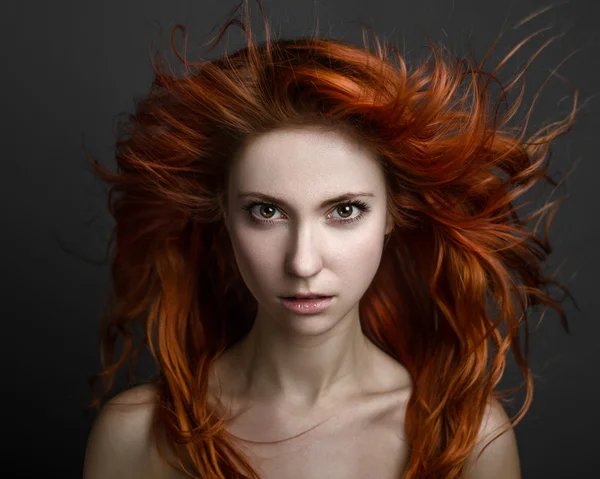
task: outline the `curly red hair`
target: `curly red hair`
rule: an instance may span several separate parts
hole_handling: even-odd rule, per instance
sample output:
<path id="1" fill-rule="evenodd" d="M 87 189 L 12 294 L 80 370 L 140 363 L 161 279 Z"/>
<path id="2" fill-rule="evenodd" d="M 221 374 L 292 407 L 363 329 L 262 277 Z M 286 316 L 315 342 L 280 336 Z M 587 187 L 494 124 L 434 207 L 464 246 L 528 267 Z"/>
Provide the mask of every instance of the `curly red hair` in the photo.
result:
<path id="1" fill-rule="evenodd" d="M 208 374 L 218 356 L 250 330 L 257 306 L 238 273 L 222 218 L 229 159 L 251 138 L 285 125 L 321 125 L 350 132 L 375 150 L 386 173 L 388 208 L 396 223 L 383 252 L 380 268 L 360 303 L 360 324 L 369 339 L 407 368 L 415 383 L 407 408 L 405 426 L 411 452 L 404 478 L 457 478 L 463 475 L 490 397 L 500 399 L 513 391 L 494 391 L 505 370 L 507 351 L 511 349 L 527 385 L 526 399 L 512 425 L 519 423 L 532 401 L 533 383 L 528 364 L 528 308 L 540 305 L 557 310 L 568 333 L 566 314 L 548 287 L 568 288 L 542 272 L 542 265 L 551 251 L 547 228 L 562 200 L 554 200 L 524 218 L 517 213 L 516 201 L 539 182 L 557 184 L 547 174 L 551 142 L 570 129 L 578 106 L 576 90 L 568 116 L 527 135 L 531 107 L 520 121 L 514 120 L 523 99 L 526 72 L 532 60 L 556 37 L 547 40 L 506 85 L 498 81 L 498 72 L 523 44 L 535 38 L 541 30 L 524 39 L 490 72 L 482 69 L 497 41 L 480 64 L 453 56 L 443 47 L 429 42 L 431 55 L 410 69 L 398 49 L 375 38 L 375 50 L 331 39 L 310 38 L 272 40 L 263 12 L 267 39 L 256 46 L 250 28 L 247 0 L 243 0 L 246 23 L 231 18 L 219 33 L 215 47 L 229 26 L 237 23 L 246 32 L 247 47 L 214 60 L 191 63 L 177 54 L 186 69 L 179 77 L 159 58 L 153 64 L 155 75 L 151 90 L 122 127 L 116 145 L 117 174 L 92 161 L 96 175 L 111 186 L 109 208 L 117 223 L 109 244 L 114 246 L 111 268 L 114 285 L 102 325 L 102 371 L 92 378 L 104 380 L 104 392 L 90 403 L 98 408 L 124 362 L 136 360 L 143 348 L 149 347 L 160 372 L 156 380 L 159 396 L 155 428 L 162 424 L 171 444 L 183 444 L 194 469 L 186 468 L 178 450 L 179 468 L 196 478 L 259 478 L 242 453 L 234 448 L 220 417 L 206 405 Z M 135 345 L 133 327 L 138 323 L 146 330 L 141 341 Z M 121 335 L 124 351 L 114 359 L 115 342 Z M 543 237 L 536 231 L 543 219 L 546 225 Z M 518 86 L 516 98 L 509 103 L 508 94 Z"/>

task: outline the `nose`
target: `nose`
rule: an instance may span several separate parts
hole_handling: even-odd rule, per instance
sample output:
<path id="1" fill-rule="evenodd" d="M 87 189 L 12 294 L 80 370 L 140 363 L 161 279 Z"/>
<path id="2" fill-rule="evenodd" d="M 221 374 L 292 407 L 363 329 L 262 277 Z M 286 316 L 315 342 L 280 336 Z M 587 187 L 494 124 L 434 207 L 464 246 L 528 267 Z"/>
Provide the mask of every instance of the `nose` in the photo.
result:
<path id="1" fill-rule="evenodd" d="M 297 231 L 291 233 L 288 250 L 286 256 L 286 271 L 290 274 L 300 277 L 310 277 L 315 275 L 322 269 L 323 265 L 321 250 L 323 242 L 319 240 L 318 235 L 314 228 L 307 225 L 298 227 Z"/>

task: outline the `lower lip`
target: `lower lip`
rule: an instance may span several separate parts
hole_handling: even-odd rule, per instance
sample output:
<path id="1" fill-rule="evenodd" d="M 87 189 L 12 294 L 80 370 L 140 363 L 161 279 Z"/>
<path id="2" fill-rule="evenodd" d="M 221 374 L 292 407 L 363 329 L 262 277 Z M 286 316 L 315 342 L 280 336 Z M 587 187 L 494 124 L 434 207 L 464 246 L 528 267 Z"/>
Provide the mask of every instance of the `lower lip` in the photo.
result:
<path id="1" fill-rule="evenodd" d="M 328 308 L 334 296 L 328 297 L 314 299 L 293 299 L 281 298 L 282 304 L 291 311 L 300 314 L 317 314 Z"/>

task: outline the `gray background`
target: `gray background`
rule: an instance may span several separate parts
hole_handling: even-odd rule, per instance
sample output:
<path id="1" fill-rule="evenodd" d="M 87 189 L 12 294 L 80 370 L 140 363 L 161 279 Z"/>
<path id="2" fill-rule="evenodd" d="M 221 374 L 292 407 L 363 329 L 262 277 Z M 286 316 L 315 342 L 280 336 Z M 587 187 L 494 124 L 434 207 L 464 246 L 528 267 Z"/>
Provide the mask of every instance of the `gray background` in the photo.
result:
<path id="1" fill-rule="evenodd" d="M 223 23 L 236 2 L 179 0 L 4 2 L 0 13 L 3 69 L 0 79 L 2 87 L 2 247 L 0 251 L 3 274 L 2 307 L 3 401 L 5 452 L 3 477 L 80 477 L 86 441 L 94 415 L 82 413 L 90 398 L 87 378 L 100 367 L 96 335 L 100 305 L 109 280 L 105 254 L 112 221 L 107 211 L 104 189 L 93 177 L 83 156 L 82 139 L 96 159 L 113 168 L 114 125 L 118 114 L 134 111 L 134 99 L 146 94 L 152 79 L 149 58 L 151 42 L 160 43 L 159 22 L 164 28 L 162 39 L 168 43 L 171 28 L 179 22 L 191 27 L 187 58 L 192 58 Z M 552 173 L 561 176 L 575 161 L 580 161 L 562 192 L 570 195 L 553 222 L 550 232 L 554 249 L 547 270 L 560 267 L 559 280 L 567 283 L 579 306 L 579 312 L 570 301 L 564 304 L 570 319 L 571 336 L 560 327 L 558 314 L 548 313 L 536 331 L 537 316 L 532 317 L 531 368 L 536 375 L 534 404 L 516 430 L 524 478 L 590 478 L 598 469 L 598 351 L 598 272 L 599 262 L 598 139 L 599 97 L 580 113 L 571 133 L 555 142 Z M 536 1 L 414 0 L 326 0 L 320 1 L 264 0 L 274 30 L 289 38 L 308 34 L 318 13 L 321 32 L 361 45 L 360 21 L 372 26 L 379 35 L 397 44 L 411 59 L 424 53 L 425 36 L 444 41 L 461 55 L 471 46 L 478 61 L 506 22 L 508 27 L 546 3 Z M 568 33 L 539 56 L 529 74 L 525 106 L 550 70 L 573 49 L 582 49 L 559 70 L 579 90 L 582 100 L 599 93 L 600 43 L 598 39 L 599 2 L 579 0 L 560 4 L 525 27 L 508 33 L 497 52 L 505 55 L 519 39 L 545 25 L 554 25 L 555 31 Z M 553 78 L 548 85 L 532 117 L 532 127 L 539 127 L 546 118 L 562 118 L 569 106 L 570 87 Z M 505 78 L 547 38 L 547 34 L 526 47 L 505 71 Z M 501 386 L 510 387 L 520 384 L 512 358 Z M 257 5 L 250 3 L 257 40 L 264 40 Z M 231 28 L 228 51 L 243 45 L 240 30 Z M 224 52 L 221 46 L 206 56 L 211 58 Z M 121 376 L 114 393 L 124 384 Z"/>

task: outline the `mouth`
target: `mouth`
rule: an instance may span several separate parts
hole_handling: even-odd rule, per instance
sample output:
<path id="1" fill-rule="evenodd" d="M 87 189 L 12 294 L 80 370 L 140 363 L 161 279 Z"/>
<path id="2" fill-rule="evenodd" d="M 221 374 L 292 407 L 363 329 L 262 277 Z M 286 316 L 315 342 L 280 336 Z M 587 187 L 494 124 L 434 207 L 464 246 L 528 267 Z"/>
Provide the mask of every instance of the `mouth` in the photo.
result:
<path id="1" fill-rule="evenodd" d="M 281 301 L 283 306 L 294 313 L 311 315 L 318 314 L 326 310 L 330 306 L 333 301 L 333 296 L 307 297 L 295 297 L 281 297 Z"/>
<path id="2" fill-rule="evenodd" d="M 318 296 L 302 297 L 291 296 L 287 297 L 282 297 L 283 299 L 294 300 L 309 300 L 322 299 L 329 298 L 332 296 Z"/>

